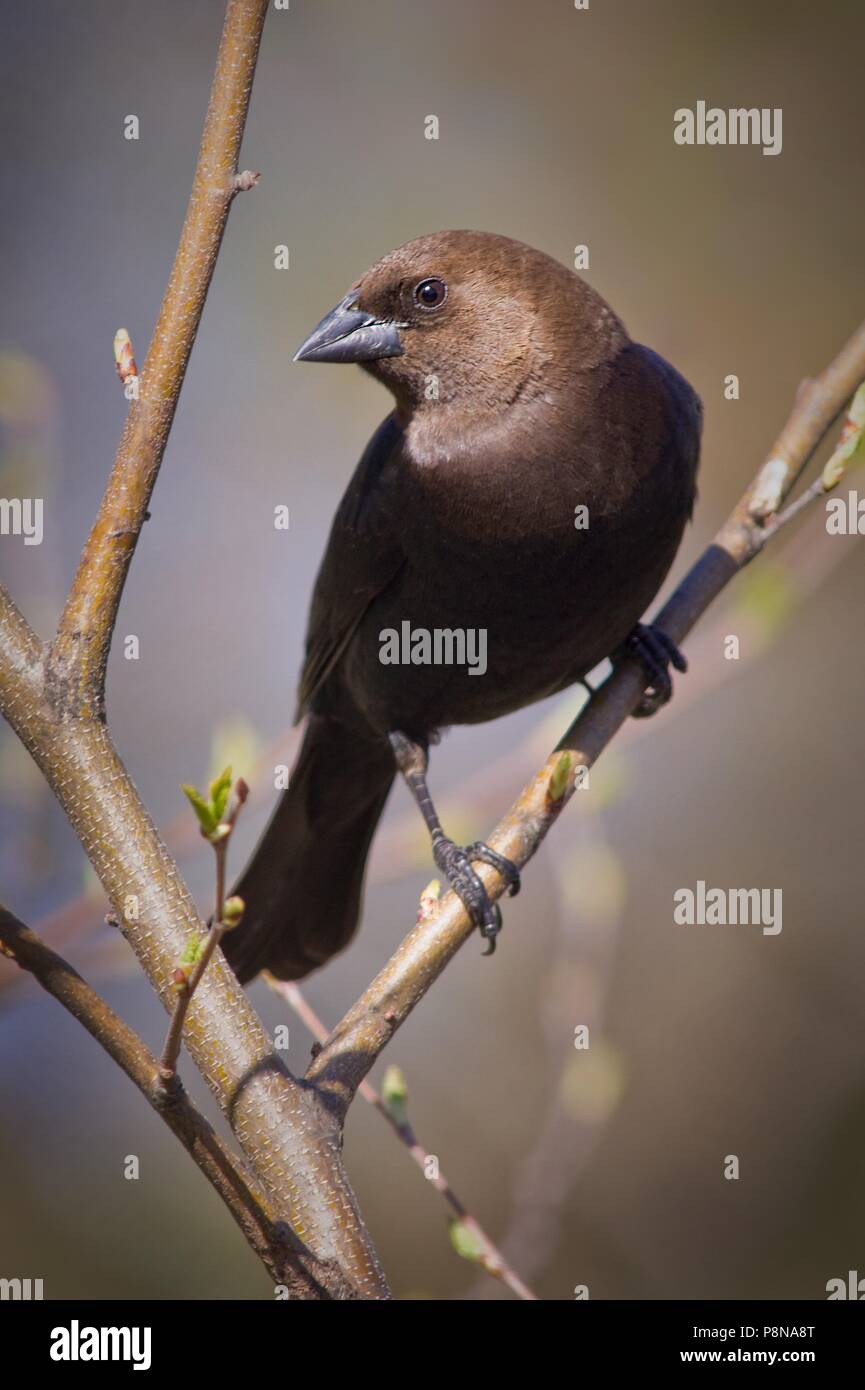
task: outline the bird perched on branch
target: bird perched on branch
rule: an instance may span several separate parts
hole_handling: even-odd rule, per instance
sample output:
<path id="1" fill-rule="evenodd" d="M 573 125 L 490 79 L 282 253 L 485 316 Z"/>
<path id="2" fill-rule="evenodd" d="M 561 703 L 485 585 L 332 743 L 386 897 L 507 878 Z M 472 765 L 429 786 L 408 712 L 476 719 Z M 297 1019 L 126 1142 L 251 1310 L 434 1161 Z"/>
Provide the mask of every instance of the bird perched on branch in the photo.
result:
<path id="1" fill-rule="evenodd" d="M 422 237 L 388 254 L 359 279 L 299 348 L 296 361 L 358 363 L 390 391 L 396 406 L 368 443 L 334 520 L 312 601 L 297 715 L 309 718 L 291 781 L 235 891 L 247 903 L 244 922 L 223 947 L 242 981 L 266 967 L 281 978 L 300 979 L 346 945 L 357 926 L 368 849 L 397 769 L 412 791 L 431 834 L 433 856 L 492 949 L 501 920 L 472 864 L 491 863 L 515 892 L 520 882 L 515 867 L 482 843 L 462 848 L 446 837 L 426 783 L 428 748 L 444 727 L 495 719 L 577 682 L 605 657 L 638 659 L 646 671 L 647 693 L 638 713 L 651 713 L 670 696 L 669 663 L 684 670 L 684 660 L 663 635 L 638 623 L 672 563 L 694 501 L 702 407 L 688 383 L 658 354 L 631 341 L 621 322 L 594 289 L 547 255 L 503 236 L 456 230 Z M 411 634 L 484 634 L 484 663 L 457 665 L 426 661 L 430 643 L 405 648 L 412 660 L 395 660 L 384 648 L 408 626 Z"/>

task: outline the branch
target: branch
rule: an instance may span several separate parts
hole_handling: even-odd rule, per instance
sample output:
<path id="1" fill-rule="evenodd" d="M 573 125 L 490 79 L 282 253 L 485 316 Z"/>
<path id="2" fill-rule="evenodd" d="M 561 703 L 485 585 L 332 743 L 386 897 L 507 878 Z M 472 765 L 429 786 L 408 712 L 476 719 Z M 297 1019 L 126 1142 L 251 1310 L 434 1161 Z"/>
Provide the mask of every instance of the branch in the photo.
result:
<path id="1" fill-rule="evenodd" d="M 536 1296 L 510 1265 L 504 1255 L 465 1206 L 441 1171 L 432 1177 L 427 1176 L 431 1155 L 419 1142 L 409 1121 L 403 1105 L 399 1114 L 368 1081 L 362 1081 L 358 1088 L 362 1098 L 377 1111 L 404 1145 L 427 1180 L 434 1186 L 454 1212 L 456 1221 L 467 1235 L 471 1248 L 471 1258 L 489 1274 L 503 1283 L 523 1301 L 538 1301 Z M 319 1044 L 324 1044 L 328 1035 L 326 1028 L 296 983 L 279 980 L 266 971 L 263 977 L 271 989 L 281 997 L 301 1020 Z"/>
<path id="2" fill-rule="evenodd" d="M 205 931 L 191 898 L 110 740 L 103 717 L 105 665 L 122 588 L 160 464 L 232 198 L 237 189 L 236 168 L 267 0 L 229 0 L 192 192 L 177 254 L 142 375 L 138 401 L 131 405 L 115 464 L 51 648 L 43 647 L 6 592 L 0 588 L 0 709 L 45 775 L 93 865 L 126 938 L 169 1013 L 174 1007 L 173 974 L 185 948 Z M 387 1298 L 388 1288 L 343 1169 L 340 1128 L 319 1095 L 290 1075 L 221 954 L 216 954 L 194 994 L 186 1019 L 186 1046 L 224 1111 L 252 1170 L 273 1201 L 273 1215 L 296 1231 L 310 1251 L 310 1268 L 295 1267 L 291 1288 L 309 1298 Z"/>
<path id="3" fill-rule="evenodd" d="M 252 1175 L 219 1138 L 177 1081 L 167 1091 L 159 1081 L 157 1060 L 135 1034 L 68 963 L 0 903 L 0 949 L 22 969 L 30 972 L 87 1030 L 134 1083 L 179 1140 L 215 1190 L 276 1283 L 298 1285 L 294 1270 L 300 1262 L 313 1277 L 313 1259 L 284 1223 L 274 1220 L 268 1197 Z"/>
<path id="4" fill-rule="evenodd" d="M 793 409 L 767 460 L 710 545 L 662 608 L 655 624 L 678 645 L 725 586 L 798 509 L 792 507 L 784 519 L 778 510 L 835 418 L 865 378 L 865 322 L 824 372 L 801 386 Z M 344 1114 L 358 1087 L 391 1037 L 412 1011 L 474 928 L 459 898 L 450 891 L 431 920 L 419 921 L 360 999 L 350 1009 L 307 1069 L 306 1080 L 329 1094 L 336 1114 Z M 579 768 L 591 766 L 634 710 L 644 690 L 645 677 L 633 660 L 621 664 L 591 699 L 488 839 L 490 846 L 522 868 L 534 854 L 573 793 Z M 483 864 L 476 866 L 492 899 L 500 897 L 507 886 L 495 870 Z M 850 421 L 841 440 L 850 451 Z"/>

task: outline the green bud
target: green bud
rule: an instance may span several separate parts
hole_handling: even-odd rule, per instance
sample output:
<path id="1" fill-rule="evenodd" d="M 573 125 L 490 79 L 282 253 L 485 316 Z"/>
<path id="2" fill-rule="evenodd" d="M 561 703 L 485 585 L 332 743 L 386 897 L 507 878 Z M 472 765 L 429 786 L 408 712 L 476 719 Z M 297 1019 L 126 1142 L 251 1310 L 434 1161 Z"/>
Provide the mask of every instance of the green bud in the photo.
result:
<path id="1" fill-rule="evenodd" d="M 462 1220 L 452 1218 L 449 1223 L 449 1232 L 452 1245 L 456 1252 L 463 1258 L 471 1262 L 486 1265 L 487 1261 L 487 1256 L 485 1248 L 473 1228 Z"/>
<path id="2" fill-rule="evenodd" d="M 550 778 L 547 791 L 547 800 L 554 804 L 562 800 L 566 792 L 573 756 L 570 752 L 566 751 L 561 754 Z"/>
<path id="3" fill-rule="evenodd" d="M 221 923 L 226 929 L 232 929 L 241 923 L 245 910 L 245 901 L 240 897 L 235 895 L 226 899 L 222 910 Z"/>
<path id="4" fill-rule="evenodd" d="M 206 938 L 198 936 L 189 938 L 180 957 L 180 965 L 189 968 L 193 968 L 198 961 L 202 952 Z"/>
<path id="5" fill-rule="evenodd" d="M 407 1122 L 407 1111 L 408 1089 L 407 1082 L 404 1074 L 400 1068 L 394 1065 L 390 1065 L 386 1068 L 382 1084 L 381 1092 L 383 1104 L 394 1121 L 399 1125 L 404 1126 Z"/>

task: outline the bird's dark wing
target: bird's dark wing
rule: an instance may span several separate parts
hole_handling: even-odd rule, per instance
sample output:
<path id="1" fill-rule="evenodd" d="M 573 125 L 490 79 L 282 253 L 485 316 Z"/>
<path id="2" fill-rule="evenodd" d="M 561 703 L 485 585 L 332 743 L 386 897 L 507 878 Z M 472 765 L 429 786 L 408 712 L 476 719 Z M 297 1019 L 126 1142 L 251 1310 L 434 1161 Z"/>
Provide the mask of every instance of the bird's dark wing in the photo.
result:
<path id="1" fill-rule="evenodd" d="M 368 607 L 405 565 L 405 556 L 382 500 L 382 478 L 403 440 L 402 431 L 392 414 L 381 424 L 369 442 L 336 513 L 312 598 L 307 635 L 305 659 L 299 685 L 296 721 L 307 712 L 315 696 L 339 660 Z"/>

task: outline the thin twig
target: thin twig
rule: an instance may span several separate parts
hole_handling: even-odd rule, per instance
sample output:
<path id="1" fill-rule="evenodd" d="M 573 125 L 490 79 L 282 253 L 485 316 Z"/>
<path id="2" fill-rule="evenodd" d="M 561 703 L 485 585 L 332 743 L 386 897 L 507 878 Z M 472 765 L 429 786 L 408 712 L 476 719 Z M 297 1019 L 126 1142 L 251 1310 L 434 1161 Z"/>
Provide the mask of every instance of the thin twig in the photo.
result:
<path id="1" fill-rule="evenodd" d="M 225 890 L 228 848 L 240 811 L 248 799 L 249 787 L 241 777 L 234 786 L 234 801 L 227 814 L 211 833 L 200 831 L 212 846 L 215 858 L 215 895 L 214 912 L 204 944 L 195 943 L 195 958 L 191 971 L 182 964 L 174 971 L 177 998 L 160 1061 L 160 1078 L 163 1083 L 169 1082 L 174 1075 L 180 1050 L 184 1023 L 194 994 L 216 949 L 220 944 L 226 932 L 241 924 L 245 905 L 238 896 L 226 903 Z M 230 779 L 230 770 L 226 769 L 224 786 Z M 219 819 L 218 809 L 211 815 Z"/>
<path id="2" fill-rule="evenodd" d="M 523 1301 L 537 1301 L 537 1297 L 520 1278 L 509 1264 L 504 1255 L 461 1201 L 439 1168 L 435 1176 L 429 1177 L 431 1155 L 419 1142 L 407 1118 L 401 1121 L 386 1104 L 381 1094 L 365 1079 L 358 1087 L 359 1095 L 380 1114 L 407 1149 L 424 1176 L 443 1197 L 462 1224 L 473 1235 L 484 1270 L 502 1282 Z M 330 1034 L 296 983 L 279 980 L 266 971 L 262 978 L 281 997 L 301 1020 L 318 1043 L 324 1044 Z"/>
<path id="3" fill-rule="evenodd" d="M 216 949 L 228 928 L 222 921 L 213 920 L 192 971 L 187 978 L 181 967 L 176 971 L 184 978 L 175 980 L 177 987 L 177 1001 L 174 1009 L 160 1060 L 159 1073 L 163 1082 L 167 1082 L 174 1076 L 181 1045 L 183 1028 L 193 995 Z"/>
<path id="4" fill-rule="evenodd" d="M 793 409 L 759 473 L 730 518 L 727 525 L 736 527 L 751 520 L 765 518 L 776 513 L 797 482 L 816 447 L 863 379 L 862 363 L 865 356 L 865 321 L 857 329 L 834 360 L 818 378 L 805 381 L 799 387 Z"/>
<path id="5" fill-rule="evenodd" d="M 832 423 L 865 376 L 865 326 L 864 322 L 825 371 L 799 389 L 793 410 L 771 454 L 715 538 L 661 610 L 655 624 L 678 645 L 729 581 L 763 548 L 767 535 L 764 519 L 777 514 L 792 485 Z M 417 923 L 369 987 L 345 1015 L 305 1073 L 308 1082 L 329 1093 L 336 1114 L 344 1114 L 356 1090 L 389 1040 L 472 932 L 473 926 L 459 898 L 452 892 L 447 894 L 433 920 Z M 533 855 L 574 791 L 579 767 L 591 767 L 636 706 L 644 691 L 644 676 L 634 661 L 623 662 L 585 707 L 487 841 L 497 851 L 522 868 Z M 492 899 L 499 898 L 507 886 L 496 870 L 480 864 L 478 870 Z"/>
<path id="6" fill-rule="evenodd" d="M 860 448 L 865 434 L 865 382 L 858 389 L 845 418 L 836 448 L 817 479 L 792 503 L 767 519 L 762 531 L 763 544 L 814 500 L 831 492 L 845 474 L 850 461 Z"/>
<path id="7" fill-rule="evenodd" d="M 819 497 L 827 493 L 822 478 L 816 478 L 798 498 L 781 511 L 770 517 L 761 529 L 761 540 L 762 546 L 781 529 Z"/>

